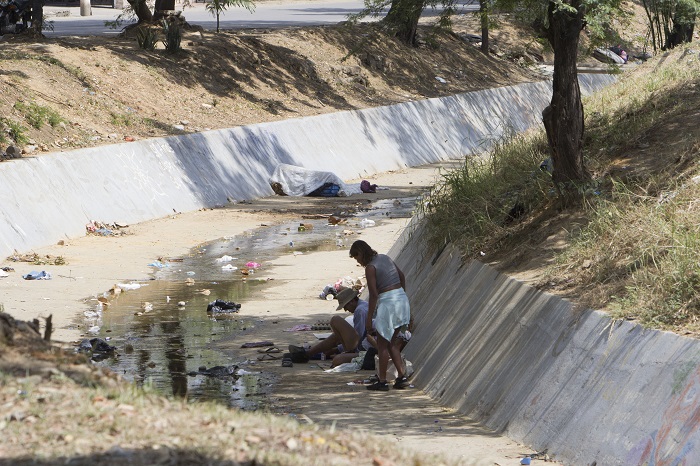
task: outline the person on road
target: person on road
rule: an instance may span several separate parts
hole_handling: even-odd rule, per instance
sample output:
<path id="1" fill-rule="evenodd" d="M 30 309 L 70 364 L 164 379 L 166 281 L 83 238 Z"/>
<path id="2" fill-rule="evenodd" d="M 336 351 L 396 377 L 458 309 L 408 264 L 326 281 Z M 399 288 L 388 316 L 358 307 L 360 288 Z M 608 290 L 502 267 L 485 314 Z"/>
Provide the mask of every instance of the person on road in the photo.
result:
<path id="1" fill-rule="evenodd" d="M 293 362 L 307 362 L 314 355 L 322 353 L 328 357 L 332 357 L 332 367 L 351 361 L 358 356 L 360 351 L 365 351 L 372 346 L 373 337 L 367 338 L 366 323 L 368 311 L 368 302 L 360 299 L 357 291 L 352 288 L 344 288 L 337 295 L 338 305 L 336 310 L 344 309 L 352 314 L 352 325 L 345 319 L 337 314 L 330 319 L 331 335 L 308 349 L 290 344 L 289 348 Z"/>
<path id="2" fill-rule="evenodd" d="M 403 389 L 409 386 L 401 356 L 402 339 L 398 335 L 407 329 L 410 322 L 410 307 L 408 298 L 405 292 L 405 277 L 403 273 L 390 257 L 383 254 L 379 254 L 364 241 L 358 240 L 353 243 L 349 251 L 350 257 L 355 259 L 364 268 L 369 296 L 366 329 L 369 335 L 376 335 L 379 367 L 377 368 L 379 381 L 367 386 L 368 390 L 388 391 L 389 387 L 387 383 L 386 376 L 389 358 L 394 362 L 398 375 L 394 383 L 394 388 Z"/>

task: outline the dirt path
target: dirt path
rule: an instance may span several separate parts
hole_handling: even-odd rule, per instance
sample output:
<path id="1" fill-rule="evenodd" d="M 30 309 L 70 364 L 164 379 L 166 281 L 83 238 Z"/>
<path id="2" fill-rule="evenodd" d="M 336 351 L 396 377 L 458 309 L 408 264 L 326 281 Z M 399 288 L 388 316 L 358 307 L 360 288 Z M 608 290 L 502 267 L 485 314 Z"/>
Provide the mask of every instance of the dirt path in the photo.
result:
<path id="1" fill-rule="evenodd" d="M 310 215 L 327 214 L 359 209 L 380 198 L 389 199 L 415 195 L 433 185 L 441 167 L 437 165 L 382 174 L 371 181 L 389 189 L 374 194 L 328 199 L 271 197 L 227 208 L 180 214 L 128 227 L 130 234 L 112 237 L 86 236 L 35 251 L 41 256 L 63 256 L 68 264 L 60 266 L 39 266 L 27 263 L 4 261 L 2 265 L 15 268 L 9 277 L 0 280 L 0 291 L 6 311 L 21 321 L 52 314 L 55 327 L 54 340 L 77 341 L 87 334 L 80 315 L 97 304 L 96 298 L 115 284 L 133 279 L 148 279 L 154 270 L 146 265 L 158 259 L 185 255 L 192 247 L 209 240 L 239 234 L 263 224 L 273 224 Z M 387 440 L 422 451 L 445 452 L 470 464 L 472 459 L 481 464 L 517 464 L 519 457 L 530 450 L 477 425 L 472 421 L 434 403 L 417 388 L 386 393 L 368 393 L 364 386 L 347 384 L 370 374 L 327 374 L 316 364 L 297 364 L 292 368 L 282 368 L 278 361 L 258 362 L 257 367 L 277 374 L 279 379 L 270 396 L 270 410 L 296 416 L 302 421 L 325 425 L 335 424 L 336 429 L 362 429 L 387 436 Z M 324 285 L 344 276 L 360 277 L 364 272 L 348 257 L 347 248 L 297 255 L 291 253 L 266 263 L 257 277 L 273 279 L 271 287 L 266 287 L 264 295 L 246 302 L 244 312 L 251 317 L 265 317 L 265 322 L 246 336 L 252 339 L 273 339 L 280 347 L 314 338 L 308 333 L 292 333 L 282 331 L 294 323 L 309 323 L 330 318 L 336 306 L 317 297 Z M 387 219 L 363 230 L 351 222 L 341 227 L 354 233 L 347 238 L 347 246 L 358 237 L 366 240 L 378 251 L 387 252 L 409 221 L 405 218 Z M 20 276 L 33 270 L 46 270 L 52 274 L 52 280 L 27 281 Z M 217 346 L 241 356 L 240 343 L 221 341 Z M 256 350 L 249 350 L 251 359 L 255 359 Z"/>

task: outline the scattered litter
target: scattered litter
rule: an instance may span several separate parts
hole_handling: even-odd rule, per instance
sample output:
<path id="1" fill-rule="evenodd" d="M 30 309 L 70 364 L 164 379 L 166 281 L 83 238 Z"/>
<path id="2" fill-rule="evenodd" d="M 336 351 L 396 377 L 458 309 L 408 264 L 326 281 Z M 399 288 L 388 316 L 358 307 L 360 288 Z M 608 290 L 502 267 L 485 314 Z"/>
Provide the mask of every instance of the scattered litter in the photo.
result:
<path id="1" fill-rule="evenodd" d="M 445 84 L 448 82 L 445 79 L 439 76 L 436 76 L 435 79 L 439 82 L 443 84 Z"/>
<path id="2" fill-rule="evenodd" d="M 158 268 L 164 268 L 170 266 L 168 265 L 157 260 L 153 262 L 146 265 Z"/>
<path id="3" fill-rule="evenodd" d="M 227 271 L 233 271 L 239 269 L 231 264 L 226 264 L 228 265 L 221 266 L 222 270 Z"/>
<path id="4" fill-rule="evenodd" d="M 362 192 L 365 193 L 376 193 L 376 191 L 378 187 L 379 186 L 375 184 L 371 184 L 368 180 L 362 180 L 360 186 Z"/>
<path id="5" fill-rule="evenodd" d="M 29 273 L 22 276 L 24 280 L 47 280 L 51 279 L 51 274 L 45 271 L 33 271 Z"/>
<path id="6" fill-rule="evenodd" d="M 262 265 L 256 262 L 247 262 L 246 265 L 249 269 L 256 269 L 260 267 Z"/>
<path id="7" fill-rule="evenodd" d="M 239 312 L 241 305 L 240 303 L 236 303 L 232 301 L 226 301 L 218 299 L 208 304 L 207 309 L 207 313 L 211 314 L 226 313 L 230 313 Z"/>
<path id="8" fill-rule="evenodd" d="M 66 265 L 65 259 L 61 256 L 41 255 L 35 253 L 30 253 L 22 255 L 16 253 L 8 257 L 8 260 L 15 262 L 26 262 L 31 263 L 35 265 Z M 11 267 L 4 267 L 3 270 L 7 272 L 14 271 Z"/>
<path id="9" fill-rule="evenodd" d="M 270 346 L 274 346 L 274 343 L 271 341 L 261 341 L 257 342 L 251 342 L 245 343 L 240 347 L 243 348 L 252 348 Z"/>
<path id="10" fill-rule="evenodd" d="M 357 364 L 353 362 L 347 362 L 349 363 L 344 363 L 334 367 L 330 369 L 323 371 L 327 373 L 350 372 L 354 372 L 360 369 L 362 367 Z"/>
<path id="11" fill-rule="evenodd" d="M 196 273 L 193 271 L 188 271 L 185 273 L 189 276 L 194 276 Z"/>
<path id="12" fill-rule="evenodd" d="M 333 285 L 329 284 L 324 287 L 323 291 L 319 294 L 319 298 L 322 299 L 329 299 L 331 300 L 336 296 L 337 292 L 336 288 Z M 330 296 L 330 298 L 327 297 Z"/>
<path id="13" fill-rule="evenodd" d="M 311 325 L 307 324 L 300 324 L 284 330 L 285 332 L 304 331 L 310 331 L 312 330 Z"/>
<path id="14" fill-rule="evenodd" d="M 94 221 L 90 221 L 86 226 L 87 233 L 99 236 L 113 236 L 126 234 L 128 232 L 121 230 L 124 228 L 128 226 L 128 225 L 116 223 L 105 223 Z"/>
<path id="15" fill-rule="evenodd" d="M 178 307 L 184 308 L 186 306 L 186 302 L 184 301 L 179 301 L 178 303 Z"/>
<path id="16" fill-rule="evenodd" d="M 116 286 L 122 290 L 126 291 L 129 290 L 135 290 L 139 289 L 143 285 L 136 283 L 128 283 L 130 284 L 124 283 L 120 283 L 116 285 Z"/>
<path id="17" fill-rule="evenodd" d="M 4 278 L 9 276 L 10 275 L 6 272 L 2 270 L 0 270 L 0 277 Z"/>
<path id="18" fill-rule="evenodd" d="M 364 218 L 360 221 L 360 226 L 363 228 L 372 227 L 376 225 L 376 222 L 370 219 Z"/>
<path id="19" fill-rule="evenodd" d="M 222 263 L 225 262 L 229 262 L 235 259 L 234 257 L 227 255 L 225 255 L 221 257 L 216 259 L 216 262 Z"/>
<path id="20" fill-rule="evenodd" d="M 149 302 L 143 302 L 142 305 L 142 309 L 146 312 L 153 310 L 153 304 Z"/>

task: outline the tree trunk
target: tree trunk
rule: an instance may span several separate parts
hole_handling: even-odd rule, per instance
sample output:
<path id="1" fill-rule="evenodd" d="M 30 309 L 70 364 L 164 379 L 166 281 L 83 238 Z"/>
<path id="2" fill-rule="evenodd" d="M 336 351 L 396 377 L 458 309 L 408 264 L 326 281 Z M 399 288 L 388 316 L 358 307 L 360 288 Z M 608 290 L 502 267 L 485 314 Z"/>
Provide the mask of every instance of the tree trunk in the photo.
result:
<path id="1" fill-rule="evenodd" d="M 138 19 L 138 23 L 151 22 L 153 18 L 152 13 L 150 9 L 147 4 L 146 0 L 127 0 L 133 9 Z"/>
<path id="2" fill-rule="evenodd" d="M 392 0 L 390 9 L 383 21 L 393 32 L 395 36 L 407 44 L 411 45 L 415 45 L 417 27 L 420 17 L 425 6 L 425 0 Z"/>
<path id="3" fill-rule="evenodd" d="M 483 54 L 489 55 L 489 0 L 479 0 L 480 10 L 481 39 L 481 45 L 480 49 Z"/>
<path id="4" fill-rule="evenodd" d="M 679 3 L 672 20 L 672 29 L 666 39 L 665 49 L 673 48 L 684 43 L 690 43 L 693 37 L 694 27 L 697 17 L 694 9 L 690 8 L 685 4 Z"/>
<path id="5" fill-rule="evenodd" d="M 43 15 L 44 0 L 32 0 L 31 25 L 32 30 L 34 31 L 35 35 L 39 36 L 42 35 Z"/>
<path id="6" fill-rule="evenodd" d="M 576 9 L 575 13 L 556 8 L 554 2 L 550 2 L 549 11 L 549 26 L 547 30 L 548 39 L 554 51 L 553 93 L 551 103 L 543 112 L 543 120 L 552 156 L 553 166 L 553 180 L 559 188 L 571 192 L 579 182 L 590 180 L 590 176 L 584 165 L 583 156 L 584 114 L 577 74 L 577 56 L 579 35 L 584 25 L 584 7 L 579 0 L 570 0 L 569 5 Z"/>

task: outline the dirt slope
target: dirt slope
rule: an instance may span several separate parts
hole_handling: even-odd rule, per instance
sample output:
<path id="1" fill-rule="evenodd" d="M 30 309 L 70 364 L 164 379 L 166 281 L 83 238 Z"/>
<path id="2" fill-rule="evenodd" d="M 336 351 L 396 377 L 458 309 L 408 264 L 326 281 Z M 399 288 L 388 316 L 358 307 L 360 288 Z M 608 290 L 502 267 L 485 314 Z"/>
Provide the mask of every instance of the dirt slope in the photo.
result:
<path id="1" fill-rule="evenodd" d="M 122 37 L 81 37 L 35 40 L 20 36 L 6 35 L 0 54 L 3 64 L 0 74 L 0 109 L 6 144 L 13 142 L 11 128 L 18 126 L 25 138 L 19 146 L 29 152 L 56 151 L 154 137 L 384 105 L 540 79 L 537 74 L 507 59 L 482 55 L 476 46 L 454 34 L 445 34 L 436 38 L 435 44 L 410 48 L 377 33 L 374 25 L 360 25 L 353 28 L 339 26 L 274 30 L 227 31 L 219 34 L 197 31 L 194 27 L 186 33 L 179 53 L 169 54 L 160 48 L 150 52 L 139 48 L 134 29 Z M 521 46 L 518 57 L 522 64 L 524 50 Z"/>

